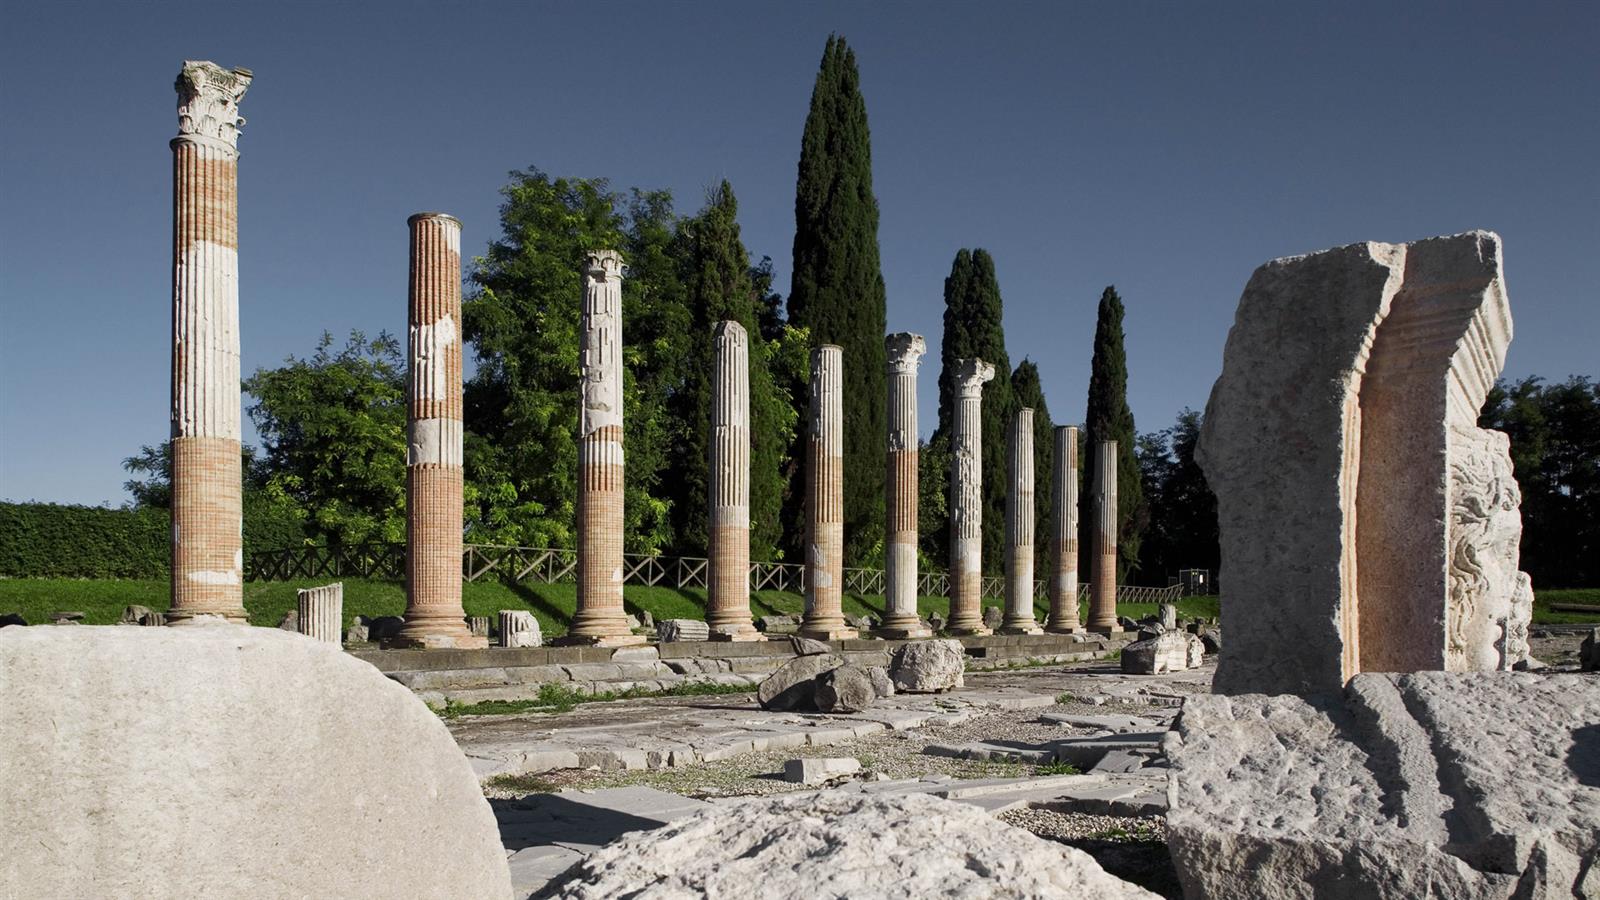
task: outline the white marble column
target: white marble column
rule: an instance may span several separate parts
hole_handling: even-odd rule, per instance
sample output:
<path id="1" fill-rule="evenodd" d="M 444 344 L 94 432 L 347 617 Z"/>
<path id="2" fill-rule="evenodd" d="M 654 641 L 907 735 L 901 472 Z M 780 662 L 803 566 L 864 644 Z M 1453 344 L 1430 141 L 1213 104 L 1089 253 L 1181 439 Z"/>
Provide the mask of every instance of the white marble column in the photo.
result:
<path id="1" fill-rule="evenodd" d="M 1042 634 L 1033 612 L 1035 519 L 1034 484 L 1034 442 L 1033 409 L 1024 407 L 1014 414 L 1008 437 L 1008 488 L 1006 502 L 1005 553 L 1006 590 L 1004 616 L 998 632 L 1005 634 Z"/>
<path id="2" fill-rule="evenodd" d="M 809 523 L 807 554 L 805 613 L 798 633 L 805 637 L 823 640 L 855 638 L 859 633 L 846 625 L 842 611 L 843 563 L 843 387 L 842 348 L 826 344 L 812 351 L 810 434 L 808 438 L 808 481 L 807 512 Z"/>
<path id="3" fill-rule="evenodd" d="M 877 633 L 886 639 L 910 639 L 932 637 L 932 631 L 921 620 L 917 611 L 918 565 L 919 435 L 918 431 L 916 382 L 920 360 L 927 350 L 922 335 L 897 332 L 886 337 L 887 379 L 888 388 L 886 575 L 885 617 Z"/>
<path id="4" fill-rule="evenodd" d="M 299 633 L 320 641 L 340 645 L 342 634 L 342 582 L 309 589 L 302 589 L 297 591 L 297 620 Z"/>
<path id="5" fill-rule="evenodd" d="M 983 385 L 994 378 L 994 366 L 976 358 L 958 359 L 955 364 L 956 407 L 951 437 L 950 538 L 950 618 L 945 630 L 955 635 L 979 635 L 991 633 L 982 621 L 982 431 L 981 402 Z"/>
<path id="6" fill-rule="evenodd" d="M 749 601 L 750 468 L 749 393 L 749 339 L 745 329 L 736 321 L 726 320 L 715 327 L 709 457 L 709 539 L 707 623 L 711 640 L 760 641 L 766 638 L 753 627 Z"/>
<path id="7" fill-rule="evenodd" d="M 1073 633 L 1083 630 L 1079 618 L 1078 585 L 1078 502 L 1079 496 L 1078 429 L 1074 426 L 1060 426 L 1055 429 L 1053 496 L 1054 517 L 1053 570 L 1049 583 L 1050 611 L 1045 630 L 1054 633 Z"/>

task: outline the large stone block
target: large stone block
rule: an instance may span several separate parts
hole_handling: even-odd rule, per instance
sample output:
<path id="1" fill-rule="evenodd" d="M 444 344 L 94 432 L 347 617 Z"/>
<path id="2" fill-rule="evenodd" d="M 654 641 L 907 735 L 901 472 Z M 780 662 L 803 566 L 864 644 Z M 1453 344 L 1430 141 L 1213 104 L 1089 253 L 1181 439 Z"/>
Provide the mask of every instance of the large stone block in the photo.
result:
<path id="1" fill-rule="evenodd" d="M 894 652 L 889 669 L 889 675 L 896 690 L 911 693 L 941 692 L 964 686 L 965 649 L 959 641 L 951 639 L 937 639 L 904 644 Z"/>
<path id="2" fill-rule="evenodd" d="M 757 699 L 763 709 L 784 711 L 812 705 L 814 696 L 814 679 L 823 673 L 845 664 L 844 658 L 836 654 L 818 654 L 794 658 L 762 681 L 757 690 Z"/>
<path id="3" fill-rule="evenodd" d="M 1532 898 L 1579 897 L 1600 883 L 1600 689 L 1600 681 L 1577 675 L 1430 672 L 1399 675 L 1366 674 L 1355 677 L 1342 698 L 1250 695 L 1189 697 L 1166 749 L 1171 765 L 1168 824 L 1170 849 L 1188 897 Z"/>
<path id="4" fill-rule="evenodd" d="M 1190 667 L 1190 640 L 1199 640 L 1184 632 L 1162 632 L 1147 639 L 1138 640 L 1123 647 L 1120 656 L 1121 671 L 1126 674 L 1158 674 L 1185 670 Z"/>
<path id="5" fill-rule="evenodd" d="M 0 731 L 0 897 L 423 897 L 505 898 L 511 885 L 496 822 L 469 764 L 440 720 L 404 687 L 335 647 L 272 629 L 201 624 L 185 629 L 95 627 L 0 630 L 0 696 L 7 698 Z"/>

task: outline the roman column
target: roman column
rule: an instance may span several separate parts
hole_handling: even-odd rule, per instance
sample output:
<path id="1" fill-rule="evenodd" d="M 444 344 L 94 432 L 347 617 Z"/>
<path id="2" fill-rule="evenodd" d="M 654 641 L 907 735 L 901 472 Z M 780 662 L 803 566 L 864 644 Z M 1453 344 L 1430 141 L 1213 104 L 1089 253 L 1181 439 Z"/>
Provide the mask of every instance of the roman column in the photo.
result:
<path id="1" fill-rule="evenodd" d="M 707 622 L 712 640 L 758 641 L 766 638 L 753 627 L 749 603 L 749 527 L 750 465 L 748 335 L 740 323 L 728 319 L 715 326 L 709 459 L 709 566 Z"/>
<path id="2" fill-rule="evenodd" d="M 1078 523 L 1079 469 L 1077 447 L 1078 428 L 1074 426 L 1059 426 L 1055 430 L 1053 496 L 1054 522 L 1053 546 L 1054 570 L 1049 582 L 1050 612 L 1044 630 L 1055 633 L 1074 633 L 1082 630 L 1079 618 L 1078 587 Z"/>
<path id="3" fill-rule="evenodd" d="M 951 444 L 952 458 L 950 498 L 950 618 L 945 630 L 956 635 L 981 635 L 991 633 L 982 620 L 982 482 L 981 465 L 982 443 L 981 399 L 983 385 L 994 377 L 994 366 L 979 359 L 968 358 L 956 360 L 954 377 L 957 399 Z"/>
<path id="4" fill-rule="evenodd" d="M 644 637 L 633 635 L 626 621 L 623 598 L 624 466 L 622 400 L 623 393 L 621 300 L 622 256 L 613 250 L 590 251 L 583 270 L 583 291 L 580 330 L 580 407 L 577 515 L 578 580 L 577 607 L 568 634 L 558 642 L 612 646 L 644 642 Z"/>
<path id="5" fill-rule="evenodd" d="M 237 269 L 237 138 L 244 121 L 237 108 L 253 77 L 248 69 L 227 70 L 211 62 L 186 61 L 176 81 L 179 134 L 170 144 L 174 159 L 172 392 L 171 396 L 172 536 L 170 625 L 184 624 L 200 617 L 221 617 L 241 623 L 247 620 L 243 602 L 240 350 Z"/>
<path id="6" fill-rule="evenodd" d="M 823 641 L 858 637 L 858 630 L 847 627 L 842 614 L 843 552 L 843 467 L 842 348 L 828 344 L 813 350 L 811 356 L 811 386 L 810 429 L 807 441 L 808 469 L 807 517 L 808 525 L 805 612 L 798 634 Z"/>
<path id="7" fill-rule="evenodd" d="M 1100 441 L 1096 460 L 1094 554 L 1095 563 L 1090 600 L 1088 630 L 1112 634 L 1121 631 L 1116 614 L 1116 586 L 1118 505 L 1117 494 L 1117 441 Z"/>
<path id="8" fill-rule="evenodd" d="M 1033 609 L 1034 583 L 1034 549 L 1035 535 L 1033 413 L 1032 408 L 1022 408 L 1014 414 L 1008 439 L 1008 488 L 1006 501 L 1005 554 L 1006 587 L 1004 616 L 998 632 L 1005 634 L 1041 634 L 1042 630 L 1035 620 Z"/>
<path id="9" fill-rule="evenodd" d="M 462 600 L 463 454 L 460 222 L 447 214 L 428 212 L 409 217 L 410 259 L 408 322 L 407 431 L 407 504 L 406 607 L 403 626 L 384 646 L 423 648 L 484 648 L 488 641 L 467 628 Z"/>
<path id="10" fill-rule="evenodd" d="M 886 576 L 885 616 L 877 634 L 888 639 L 910 639 L 932 637 L 932 631 L 922 623 L 917 611 L 918 575 L 917 569 L 919 464 L 916 381 L 920 360 L 927 350 L 923 336 L 910 333 L 897 333 L 886 336 L 887 378 L 888 386 Z"/>

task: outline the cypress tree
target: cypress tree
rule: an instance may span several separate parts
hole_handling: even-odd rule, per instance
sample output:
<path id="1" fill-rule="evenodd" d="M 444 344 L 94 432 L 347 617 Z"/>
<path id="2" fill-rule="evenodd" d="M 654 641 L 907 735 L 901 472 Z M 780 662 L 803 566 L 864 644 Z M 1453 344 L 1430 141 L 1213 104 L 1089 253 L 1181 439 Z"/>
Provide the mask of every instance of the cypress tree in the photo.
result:
<path id="1" fill-rule="evenodd" d="M 854 55 L 842 37 L 830 35 L 814 87 L 798 165 L 792 284 L 787 306 L 792 324 L 809 329 L 812 345 L 837 344 L 843 348 L 844 388 L 844 511 L 848 559 L 859 561 L 882 546 L 885 462 L 886 402 L 885 357 L 886 303 L 877 242 L 878 208 L 872 191 L 869 129 Z"/>
<path id="2" fill-rule="evenodd" d="M 1036 573 L 1043 577 L 1051 558 L 1051 541 L 1053 526 L 1053 505 L 1052 501 L 1054 445 L 1054 424 L 1051 419 L 1036 364 L 1025 358 L 1012 374 L 1011 385 L 1015 409 L 1030 408 L 1034 410 L 1034 473 Z"/>
<path id="3" fill-rule="evenodd" d="M 1118 584 L 1123 583 L 1127 573 L 1138 566 L 1141 537 L 1147 517 L 1135 444 L 1136 435 L 1134 419 L 1126 399 L 1127 372 L 1123 328 L 1124 308 L 1114 286 L 1107 286 L 1099 303 L 1083 442 L 1080 447 L 1085 489 L 1080 494 L 1080 546 L 1085 559 L 1092 559 L 1094 522 L 1093 473 L 1100 440 L 1118 441 Z"/>
<path id="4" fill-rule="evenodd" d="M 994 365 L 995 377 L 984 386 L 982 403 L 983 559 L 985 572 L 998 573 L 1003 566 L 1005 501 L 1007 480 L 1007 430 L 1013 410 L 1011 373 L 1002 324 L 1002 301 L 992 256 L 981 249 L 958 251 L 944 287 L 945 304 L 939 382 L 939 421 L 935 439 L 947 446 L 953 424 L 955 405 L 954 364 L 957 359 L 976 357 Z"/>
<path id="5" fill-rule="evenodd" d="M 756 560 L 772 559 L 781 539 L 780 512 L 785 487 L 781 468 L 798 415 L 785 398 L 778 395 L 768 363 L 769 349 L 760 324 L 761 308 L 768 298 L 754 286 L 748 253 L 740 238 L 736 199 L 729 183 L 725 181 L 709 193 L 706 208 L 681 225 L 678 238 L 690 316 L 684 383 L 672 400 L 679 430 L 671 467 L 672 518 L 680 552 L 689 555 L 707 551 L 710 427 L 715 325 L 724 320 L 738 321 L 749 337 L 750 487 L 751 555 Z"/>

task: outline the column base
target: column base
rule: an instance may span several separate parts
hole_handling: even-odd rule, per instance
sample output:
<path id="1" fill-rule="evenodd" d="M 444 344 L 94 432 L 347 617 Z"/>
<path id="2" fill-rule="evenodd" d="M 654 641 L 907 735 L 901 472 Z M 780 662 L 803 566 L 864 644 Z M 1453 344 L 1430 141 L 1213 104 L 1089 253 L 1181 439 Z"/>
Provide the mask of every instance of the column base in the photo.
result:
<path id="1" fill-rule="evenodd" d="M 1025 624 L 1003 625 L 994 633 L 1004 635 L 1036 635 L 1043 634 L 1043 629 L 1036 624 Z"/>
<path id="2" fill-rule="evenodd" d="M 1089 625 L 1086 630 L 1093 633 L 1111 635 L 1120 634 L 1125 633 L 1125 629 L 1118 625 L 1112 625 L 1108 626 L 1102 625 Z"/>
<path id="3" fill-rule="evenodd" d="M 247 614 L 241 609 L 237 614 L 226 614 L 218 612 L 191 611 L 167 612 L 165 624 L 169 626 L 230 624 L 239 625 L 249 625 Z"/>
<path id="4" fill-rule="evenodd" d="M 1046 633 L 1059 634 L 1070 634 L 1081 633 L 1087 630 L 1081 625 L 1076 623 L 1070 624 L 1047 623 L 1044 629 Z"/>
<path id="5" fill-rule="evenodd" d="M 471 634 L 463 628 L 461 633 L 448 631 L 430 632 L 420 631 L 408 634 L 403 630 L 392 638 L 379 642 L 382 649 L 488 649 L 489 641 L 487 636 Z"/>
<path id="6" fill-rule="evenodd" d="M 833 628 L 820 628 L 808 629 L 803 626 L 794 633 L 801 637 L 817 640 L 826 641 L 853 639 L 859 638 L 860 634 L 857 629 L 842 626 Z"/>
<path id="7" fill-rule="evenodd" d="M 711 627 L 708 639 L 713 642 L 763 642 L 769 639 L 766 635 L 756 630 L 753 625 L 746 624 L 715 626 Z"/>
<path id="8" fill-rule="evenodd" d="M 945 629 L 946 633 L 956 636 L 987 636 L 993 634 L 992 630 L 984 626 L 963 626 L 947 625 Z"/>
<path id="9" fill-rule="evenodd" d="M 575 635 L 570 633 L 549 641 L 552 646 L 575 646 L 616 647 L 633 646 L 647 643 L 648 639 L 645 635 L 627 634 L 591 635 L 583 634 Z"/>
<path id="10" fill-rule="evenodd" d="M 899 626 L 885 625 L 875 630 L 872 635 L 885 640 L 919 640 L 933 637 L 933 631 L 928 627 L 919 625 L 911 626 Z"/>

